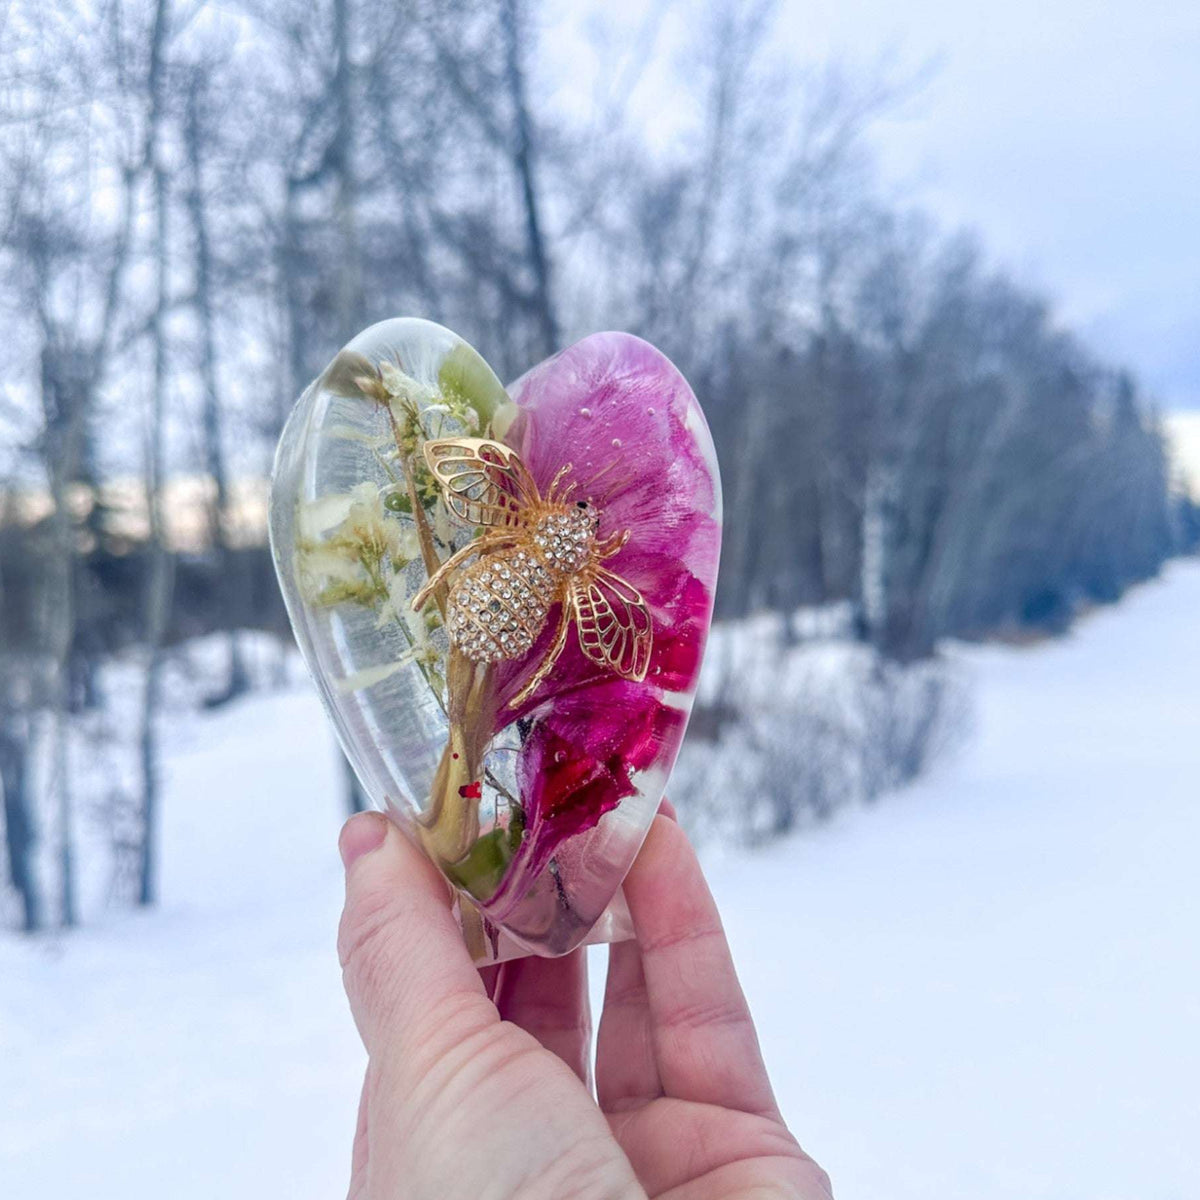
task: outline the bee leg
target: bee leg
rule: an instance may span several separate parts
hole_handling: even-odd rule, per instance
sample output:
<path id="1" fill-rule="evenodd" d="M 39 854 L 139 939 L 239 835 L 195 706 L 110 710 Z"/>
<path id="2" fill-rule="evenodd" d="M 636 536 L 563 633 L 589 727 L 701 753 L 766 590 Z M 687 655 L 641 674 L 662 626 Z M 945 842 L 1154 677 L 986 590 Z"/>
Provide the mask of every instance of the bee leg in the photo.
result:
<path id="1" fill-rule="evenodd" d="M 571 607 L 568 599 L 564 596 L 559 623 L 554 642 L 538 667 L 519 693 L 510 700 L 507 707 L 515 709 L 519 707 L 527 700 L 546 677 L 565 647 L 571 618 Z"/>
<path id="2" fill-rule="evenodd" d="M 596 551 L 601 559 L 607 559 L 620 551 L 628 541 L 631 532 L 627 529 L 619 534 L 615 534 L 595 544 Z"/>
<path id="3" fill-rule="evenodd" d="M 559 469 L 553 478 L 549 486 L 546 499 L 550 503 L 556 502 L 556 495 L 558 486 L 562 480 L 573 468 L 573 464 L 567 463 Z"/>
<path id="4" fill-rule="evenodd" d="M 486 535 L 482 538 L 471 542 L 444 561 L 413 598 L 411 605 L 413 611 L 420 611 L 431 596 L 436 588 L 450 573 L 473 555 L 477 555 L 483 551 L 510 542 L 512 538 L 505 536 L 494 537 Z"/>

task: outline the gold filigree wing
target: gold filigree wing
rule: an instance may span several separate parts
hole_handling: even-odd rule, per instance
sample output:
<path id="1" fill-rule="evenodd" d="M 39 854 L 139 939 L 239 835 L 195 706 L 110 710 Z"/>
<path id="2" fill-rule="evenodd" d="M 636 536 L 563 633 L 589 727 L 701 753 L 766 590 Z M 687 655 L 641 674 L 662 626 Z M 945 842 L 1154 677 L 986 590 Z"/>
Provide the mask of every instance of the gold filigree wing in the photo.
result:
<path id="1" fill-rule="evenodd" d="M 646 677 L 653 641 L 650 612 L 640 593 L 622 577 L 602 567 L 597 567 L 574 580 L 571 590 L 571 600 L 581 649 L 587 657 L 625 678 L 640 681 Z"/>
<path id="2" fill-rule="evenodd" d="M 521 524 L 523 510 L 540 502 L 539 492 L 534 481 L 516 452 L 501 443 L 487 439 L 463 438 L 428 441 L 423 445 L 426 463 L 441 488 L 448 507 L 466 524 L 494 528 L 510 528 Z"/>

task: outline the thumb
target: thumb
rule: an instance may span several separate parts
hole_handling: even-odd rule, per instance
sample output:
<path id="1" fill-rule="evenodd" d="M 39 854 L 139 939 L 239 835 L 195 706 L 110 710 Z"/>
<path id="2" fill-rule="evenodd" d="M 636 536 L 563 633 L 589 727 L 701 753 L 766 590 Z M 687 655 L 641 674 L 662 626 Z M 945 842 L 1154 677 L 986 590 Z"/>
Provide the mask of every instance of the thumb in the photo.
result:
<path id="1" fill-rule="evenodd" d="M 379 812 L 355 814 L 343 828 L 338 844 L 346 869 L 346 901 L 339 929 L 338 950 L 351 1010 L 368 1054 L 374 1059 L 396 1055 L 407 1060 L 417 1048 L 437 1053 L 438 1046 L 462 1037 L 468 1031 L 499 1019 L 473 966 L 451 910 L 450 890 L 434 866 L 400 829 Z"/>

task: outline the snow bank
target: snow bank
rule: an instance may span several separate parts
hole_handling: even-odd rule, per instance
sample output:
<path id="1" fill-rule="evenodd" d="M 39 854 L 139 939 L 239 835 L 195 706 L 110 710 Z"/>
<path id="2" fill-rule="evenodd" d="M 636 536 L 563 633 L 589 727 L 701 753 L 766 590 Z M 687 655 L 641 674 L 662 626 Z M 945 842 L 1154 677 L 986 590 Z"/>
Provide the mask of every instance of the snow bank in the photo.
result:
<path id="1" fill-rule="evenodd" d="M 802 1142 L 830 1170 L 839 1200 L 1181 1200 L 1200 1195 L 1197 1119 L 1200 879 L 1196 717 L 1200 709 L 1200 563 L 1183 563 L 1059 641 L 1028 648 L 958 649 L 952 656 L 975 690 L 975 736 L 929 778 L 867 811 L 854 810 L 759 852 L 724 856 L 710 871 L 784 1111 Z M 50 944 L 0 938 L 0 1194 L 7 1200 L 119 1196 L 126 1200 L 342 1195 L 363 1060 L 341 996 L 333 944 L 342 887 L 334 842 L 341 817 L 340 770 L 314 694 L 296 686 L 180 725 L 169 764 L 161 911 L 140 916 L 112 909 L 90 928 Z"/>
<path id="2" fill-rule="evenodd" d="M 969 723 L 969 707 L 960 669 L 943 658 L 904 666 L 884 661 L 871 647 L 849 639 L 845 605 L 799 611 L 785 626 L 779 617 L 766 615 L 714 628 L 701 679 L 695 725 L 683 748 L 671 789 L 682 819 L 698 844 L 741 842 L 755 845 L 827 817 L 845 805 L 867 801 L 916 777 L 961 737 Z"/>

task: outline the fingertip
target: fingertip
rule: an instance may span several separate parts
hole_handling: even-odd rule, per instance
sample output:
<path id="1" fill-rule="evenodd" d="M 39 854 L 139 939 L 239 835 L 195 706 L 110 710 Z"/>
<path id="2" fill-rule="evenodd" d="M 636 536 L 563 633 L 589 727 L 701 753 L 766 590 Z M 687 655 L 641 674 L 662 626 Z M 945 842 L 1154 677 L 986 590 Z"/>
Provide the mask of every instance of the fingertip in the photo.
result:
<path id="1" fill-rule="evenodd" d="M 380 891 L 405 894 L 414 892 L 436 898 L 439 907 L 450 908 L 452 900 L 451 888 L 445 878 L 413 838 L 385 813 L 370 811 L 355 814 L 346 821 L 339 836 L 339 849 L 347 876 L 348 903 L 352 895 Z"/>
<path id="2" fill-rule="evenodd" d="M 670 799 L 664 795 L 659 803 L 658 814 L 676 822 L 678 821 L 677 811 Z"/>
<path id="3" fill-rule="evenodd" d="M 484 989 L 473 966 L 451 907 L 451 893 L 446 881 L 417 845 L 394 822 L 379 814 L 360 814 L 347 822 L 340 843 L 348 861 L 345 905 L 338 931 L 338 953 L 352 1010 L 369 1053 L 375 1054 L 388 1045 L 410 1044 L 410 1034 L 426 1037 L 445 1001 L 455 994 L 470 993 L 485 1001 Z"/>
<path id="4" fill-rule="evenodd" d="M 429 931 L 444 935 L 453 930 L 458 945 L 462 943 L 461 933 L 452 913 L 452 894 L 443 876 L 414 841 L 389 818 L 380 813 L 359 813 L 347 820 L 339 840 L 339 848 L 346 866 L 346 894 L 339 939 L 339 952 L 345 966 L 347 939 L 352 946 L 365 927 L 371 933 L 378 924 L 388 925 L 389 941 L 405 947 L 419 935 Z"/>
<path id="5" fill-rule="evenodd" d="M 630 872 L 630 876 L 658 876 L 665 872 L 673 872 L 695 857 L 690 841 L 682 827 L 675 818 L 672 810 L 671 814 L 661 811 L 656 814 L 648 834 Z"/>
<path id="6" fill-rule="evenodd" d="M 338 839 L 338 846 L 345 870 L 348 872 L 357 860 L 380 847 L 386 838 L 389 822 L 382 813 L 372 811 L 355 813 L 343 826 Z"/>
<path id="7" fill-rule="evenodd" d="M 642 939 L 647 925 L 657 927 L 662 924 L 665 912 L 676 914 L 683 910 L 703 910 L 713 904 L 696 855 L 684 830 L 677 822 L 659 813 L 655 819 L 623 886 L 638 940 Z"/>

